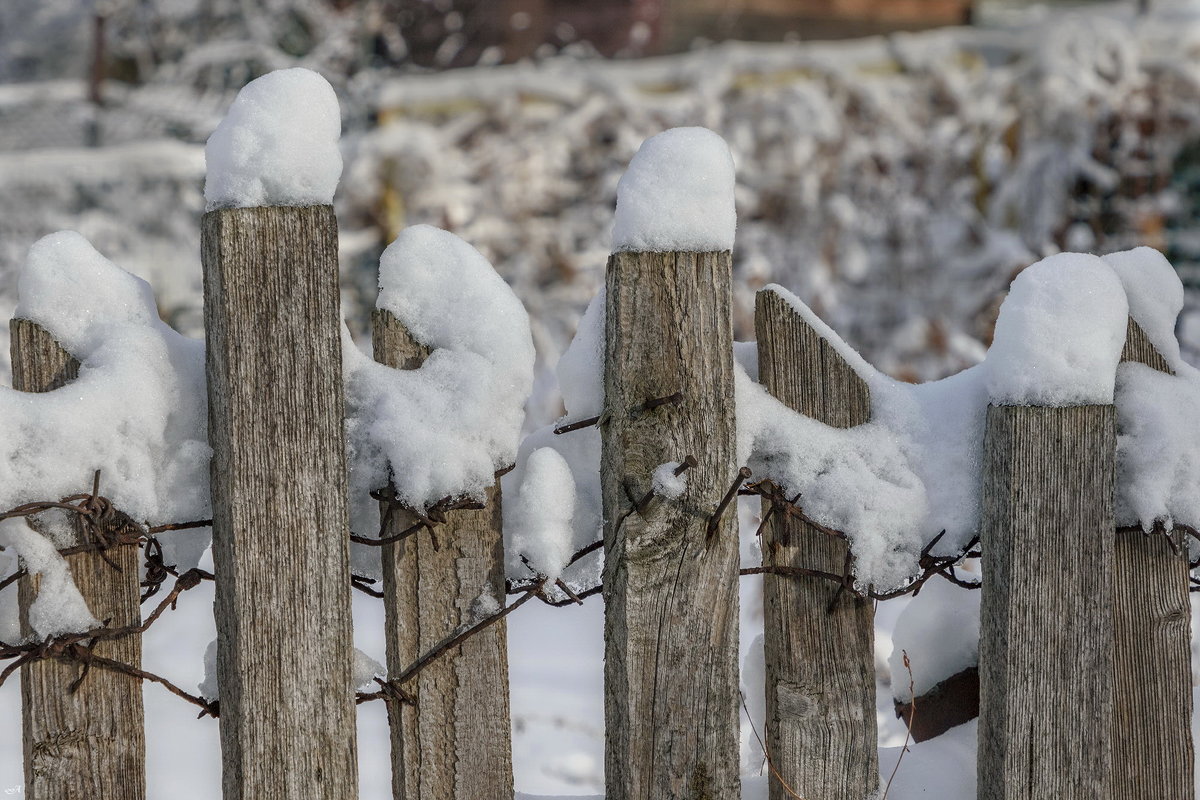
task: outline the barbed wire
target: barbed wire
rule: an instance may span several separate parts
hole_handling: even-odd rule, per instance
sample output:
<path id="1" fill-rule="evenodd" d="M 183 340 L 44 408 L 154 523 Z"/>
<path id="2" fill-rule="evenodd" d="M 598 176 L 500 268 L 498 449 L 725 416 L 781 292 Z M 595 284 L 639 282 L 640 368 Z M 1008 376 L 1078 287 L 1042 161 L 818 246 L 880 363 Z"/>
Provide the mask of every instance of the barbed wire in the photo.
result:
<path id="1" fill-rule="evenodd" d="M 142 549 L 146 575 L 140 580 L 142 604 L 159 593 L 169 577 L 176 579 L 170 590 L 140 624 L 111 628 L 108 621 L 98 628 L 15 644 L 0 642 L 0 661 L 11 661 L 0 673 L 0 687 L 21 667 L 48 658 L 78 662 L 82 670 L 67 691 L 76 692 L 93 667 L 156 683 L 201 710 L 199 716 L 219 717 L 220 703 L 189 692 L 161 675 L 95 653 L 97 643 L 145 633 L 175 607 L 181 595 L 206 581 L 216 581 L 216 574 L 198 567 L 182 571 L 166 561 L 157 534 L 211 528 L 211 518 L 150 526 L 136 522 L 100 493 L 100 470 L 96 471 L 91 492 L 72 495 L 59 500 L 24 503 L 0 514 L 0 520 L 33 516 L 55 510 L 70 514 L 77 523 L 80 543 L 57 550 L 62 556 L 94 552 L 114 570 L 122 570 L 104 551 L 118 547 L 137 546 Z M 551 580 L 525 561 L 531 577 L 505 580 L 506 594 L 520 597 L 496 611 L 464 623 L 398 673 L 396 679 L 373 678 L 377 691 L 356 691 L 356 704 L 378 700 L 415 704 L 415 697 L 403 687 L 442 657 L 535 598 L 552 608 L 577 604 L 604 591 L 602 582 L 582 589 L 570 585 L 560 577 Z M 844 593 L 860 600 L 883 600 L 916 593 L 935 575 L 966 589 L 979 589 L 980 581 L 960 578 L 954 570 L 965 560 L 982 556 L 977 534 L 961 549 L 938 556 L 932 553 L 945 534 L 944 529 L 923 547 L 916 562 L 920 571 L 902 586 L 883 592 L 858 586 L 853 575 L 853 557 L 848 547 L 842 573 L 776 564 L 740 568 L 739 575 L 773 575 L 824 580 L 839 586 L 830 604 L 831 610 Z M 484 508 L 477 500 L 447 497 L 420 512 L 405 505 L 390 490 L 371 494 L 385 504 L 377 539 L 350 534 L 351 541 L 376 546 L 393 543 L 447 522 L 449 511 Z M 768 505 L 754 536 L 759 536 L 776 513 L 809 525 L 814 532 L 849 542 L 850 536 L 810 518 L 799 504 L 799 495 L 789 498 L 770 479 L 747 484 L 751 471 L 742 468 L 709 519 L 706 540 L 710 540 L 735 496 L 760 496 Z M 1182 552 L 1171 534 L 1178 530 L 1200 543 L 1200 531 L 1190 526 L 1157 521 L 1148 531 L 1137 525 L 1117 528 L 1120 534 L 1164 535 L 1177 556 Z M 351 587 L 380 599 L 385 595 L 373 587 L 377 579 L 351 573 Z M 417 521 L 396 535 L 384 535 L 395 513 L 409 512 Z M 562 569 L 569 568 L 605 546 L 602 538 L 574 552 Z M 655 497 L 652 492 L 634 503 L 629 513 L 645 513 Z M 22 567 L 0 581 L 0 592 L 27 574 Z M 697 465 L 695 457 L 687 456 L 674 471 L 677 476 Z M 1190 591 L 1200 591 L 1200 579 L 1189 573 Z M 1200 557 L 1188 563 L 1190 569 L 1200 568 Z"/>

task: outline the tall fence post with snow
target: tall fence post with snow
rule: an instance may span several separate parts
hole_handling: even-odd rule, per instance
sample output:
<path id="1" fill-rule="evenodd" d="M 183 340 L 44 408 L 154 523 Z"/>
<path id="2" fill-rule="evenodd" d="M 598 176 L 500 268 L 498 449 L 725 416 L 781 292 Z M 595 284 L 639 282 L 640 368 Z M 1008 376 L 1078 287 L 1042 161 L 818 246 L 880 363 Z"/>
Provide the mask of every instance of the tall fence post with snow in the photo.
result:
<path id="1" fill-rule="evenodd" d="M 1120 279 L 1099 258 L 1065 253 L 1030 266 L 1016 278 L 998 319 L 990 352 L 980 534 L 985 557 L 981 609 L 978 793 L 981 800 L 1051 797 L 1073 800 L 1111 796 L 1113 684 L 1113 575 L 1116 461 L 1115 377 L 1126 335 L 1128 304 Z"/>
<path id="2" fill-rule="evenodd" d="M 127 800 L 144 800 L 146 794 L 143 700 L 140 681 L 129 675 L 100 669 L 87 681 L 81 681 L 78 665 L 66 660 L 44 659 L 24 666 L 21 681 L 26 793 L 44 800 L 65 800 L 82 795 Z M 51 392 L 77 379 L 81 364 L 74 354 L 84 349 L 78 331 L 64 326 L 51 309 L 58 307 L 85 319 L 92 315 L 64 287 L 101 295 L 96 263 L 104 261 L 79 234 L 64 232 L 45 237 L 33 247 L 20 281 L 21 301 L 10 324 L 13 389 L 26 392 Z M 115 628 L 133 628 L 141 623 L 138 546 L 118 545 L 103 553 L 93 550 L 63 556 L 85 605 L 84 629 L 99 627 L 102 619 Z M 62 590 L 47 575 L 21 577 L 18 601 L 23 636 L 47 634 L 37 622 L 37 597 Z M 141 667 L 142 645 L 140 633 L 94 641 L 91 649 L 96 656 Z M 117 542 L 129 518 L 120 512 L 108 515 L 96 534 Z M 88 544 L 81 524 L 73 524 L 67 536 L 71 547 Z M 36 538 L 21 519 L 7 523 Z"/>
<path id="3" fill-rule="evenodd" d="M 734 495 L 745 476 L 736 463 L 731 304 L 731 255 L 735 225 L 733 161 L 722 138 L 702 128 L 673 129 L 645 141 L 620 182 L 606 282 L 606 328 L 601 471 L 604 517 L 606 783 L 609 800 L 639 800 L 650 797 L 731 800 L 738 797 L 738 544 Z M 664 470 L 684 481 L 661 481 Z"/>
<path id="4" fill-rule="evenodd" d="M 1113 635 L 1114 687 L 1112 797 L 1121 800 L 1156 797 L 1190 800 L 1196 795 L 1193 779 L 1194 751 L 1191 729 L 1192 707 L 1188 541 L 1181 527 L 1164 525 L 1160 511 L 1142 507 L 1148 497 L 1162 496 L 1124 477 L 1119 483 L 1119 514 L 1114 557 Z M 1145 428 L 1154 415 L 1145 402 L 1174 394 L 1171 382 L 1184 367 L 1174 329 L 1184 301 L 1183 288 L 1173 267 L 1161 253 L 1146 246 L 1130 251 L 1102 256 L 1124 284 L 1129 307 L 1128 330 L 1117 374 L 1117 432 L 1131 442 L 1130 432 Z M 1144 474 L 1151 471 L 1129 470 L 1129 460 L 1164 462 L 1156 447 L 1126 447 L 1126 471 Z"/>
<path id="5" fill-rule="evenodd" d="M 800 796 L 835 800 L 857 800 L 875 793 L 879 785 L 872 603 L 829 581 L 797 580 L 793 575 L 765 573 L 763 579 L 766 745 L 772 764 L 770 798 L 777 800 Z M 806 309 L 792 303 L 788 292 L 771 285 L 756 295 L 755 321 L 760 382 L 772 395 L 793 410 L 833 427 L 849 428 L 867 423 L 871 415 L 870 388 L 832 340 L 821 332 L 829 330 Z M 773 514 L 772 500 L 764 500 L 762 546 L 764 569 L 816 569 L 832 575 L 845 574 L 851 558 L 850 545 L 784 513 Z"/>
<path id="6" fill-rule="evenodd" d="M 348 548 L 347 484 L 336 222 L 331 202 L 340 173 L 340 112 L 333 90 L 323 78 L 305 69 L 273 72 L 245 86 L 207 144 L 206 212 L 202 226 L 213 519 L 220 720 L 225 798 L 353 798 L 357 785 Z"/>

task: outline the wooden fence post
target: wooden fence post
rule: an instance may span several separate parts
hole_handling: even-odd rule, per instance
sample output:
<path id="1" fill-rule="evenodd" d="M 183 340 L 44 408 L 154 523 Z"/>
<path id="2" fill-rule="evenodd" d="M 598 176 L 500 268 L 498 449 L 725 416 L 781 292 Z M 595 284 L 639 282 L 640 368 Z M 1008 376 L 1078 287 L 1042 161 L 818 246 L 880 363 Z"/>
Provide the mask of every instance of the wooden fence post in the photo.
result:
<path id="1" fill-rule="evenodd" d="M 1171 533 L 1175 547 L 1165 535 L 1117 532 L 1115 546 L 1114 583 L 1114 633 L 1113 799 L 1130 800 L 1153 797 L 1165 800 L 1190 800 L 1194 797 L 1191 686 L 1190 617 L 1187 544 L 1179 529 Z M 1137 323 L 1131 317 L 1122 360 L 1144 364 L 1161 372 L 1174 373 Z"/>
<path id="2" fill-rule="evenodd" d="M 233 208 L 211 211 L 202 220 L 210 442 L 213 448 L 212 479 L 220 721 L 226 800 L 344 799 L 357 797 L 357 784 L 348 549 L 347 484 L 341 352 L 336 220 L 331 206 Z"/>
<path id="3" fill-rule="evenodd" d="M 607 421 L 602 427 L 602 479 L 605 526 L 604 596 L 606 605 L 605 638 L 606 779 L 608 799 L 685 798 L 728 800 L 739 797 L 737 744 L 738 702 L 738 543 L 736 509 L 722 506 L 737 476 L 734 422 L 731 305 L 731 253 L 722 252 L 615 252 L 608 261 L 605 378 Z M 634 504 L 650 491 L 654 469 L 667 462 L 681 462 L 692 454 L 699 464 L 687 472 L 687 490 L 676 500 L 660 499 L 638 511 Z M 661 400 L 680 394 L 678 403 Z"/>
<path id="4" fill-rule="evenodd" d="M 388 700 L 392 750 L 393 796 L 398 800 L 472 800 L 513 796 L 506 623 L 500 620 L 421 672 L 404 690 L 415 696 L 416 706 Z M 433 530 L 381 547 L 388 669 L 393 677 L 469 619 L 472 603 L 486 586 L 503 607 L 505 587 L 500 488 L 498 479 L 483 509 L 449 511 L 447 521 Z M 390 312 L 376 309 L 373 320 L 374 357 L 378 362 L 397 369 L 417 369 L 429 354 Z M 395 535 L 417 521 L 410 513 L 396 509 L 388 517 L 384 535 Z M 381 513 L 388 514 L 389 503 L 384 502 Z"/>
<path id="5" fill-rule="evenodd" d="M 788 800 L 796 795 L 827 800 L 861 800 L 879 788 L 872 604 L 849 596 L 827 581 L 767 574 L 763 576 L 766 691 L 766 747 L 774 770 L 770 782 L 770 800 Z M 866 423 L 870 417 L 869 388 L 840 355 L 777 293 L 767 288 L 757 293 L 755 319 L 759 358 L 759 380 L 771 394 L 792 409 L 831 426 L 846 428 Z M 840 575 L 845 568 L 849 543 L 821 533 L 786 515 L 776 514 L 762 533 L 763 565 L 801 567 Z"/>
<path id="6" fill-rule="evenodd" d="M 980 800 L 1089 800 L 1110 796 L 1111 743 L 1108 722 L 1112 715 L 1112 598 L 1115 465 L 1115 414 L 1113 405 L 1036 406 L 1028 405 L 991 405 L 987 411 L 981 528 L 984 574 L 981 603 L 980 679 L 981 689 L 978 740 L 978 792 Z"/>
<path id="7" fill-rule="evenodd" d="M 146 795 L 143 701 L 140 679 L 108 670 L 93 669 L 73 693 L 70 686 L 80 677 L 81 665 L 72 661 L 45 658 L 22 667 L 21 674 L 25 793 L 32 800 L 74 800 L 83 796 L 119 800 L 143 800 Z M 93 615 L 114 628 L 140 625 L 139 547 L 123 544 L 104 553 L 120 570 L 114 569 L 95 551 L 65 556 L 75 582 Z M 79 362 L 64 350 L 46 330 L 29 320 L 13 319 L 10 324 L 13 388 L 28 392 L 47 392 L 65 385 L 78 376 Z M 142 652 L 140 633 L 96 642 L 95 654 L 140 668 Z M 37 594 L 37 579 L 25 576 L 18 583 L 22 635 L 30 635 L 27 613 Z M 114 528 L 122 524 L 122 515 L 106 525 Z"/>

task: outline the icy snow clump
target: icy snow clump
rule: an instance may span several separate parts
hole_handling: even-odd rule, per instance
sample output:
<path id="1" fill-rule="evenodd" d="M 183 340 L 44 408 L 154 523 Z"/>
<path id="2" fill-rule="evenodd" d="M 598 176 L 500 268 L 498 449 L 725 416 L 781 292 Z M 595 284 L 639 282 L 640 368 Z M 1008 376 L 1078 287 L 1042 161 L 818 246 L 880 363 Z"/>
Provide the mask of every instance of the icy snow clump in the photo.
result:
<path id="1" fill-rule="evenodd" d="M 570 555 L 602 537 L 602 501 L 600 487 L 601 432 L 597 426 L 591 426 L 560 435 L 554 434 L 555 425 L 548 425 L 533 432 L 522 441 L 514 470 L 502 478 L 505 492 L 511 497 L 525 485 L 527 465 L 532 454 L 541 449 L 553 449 L 569 468 L 574 487 L 574 506 L 567 527 L 559 519 L 549 520 L 535 528 L 542 536 L 567 537 L 566 541 L 538 541 L 523 529 L 530 521 L 515 517 L 513 503 L 503 506 L 508 576 L 515 578 L 529 577 L 529 570 L 520 559 L 524 547 L 544 556 L 556 552 L 558 561 L 541 560 L 540 568 L 561 572 Z M 601 415 L 604 403 L 603 371 L 606 312 L 606 295 L 602 288 L 590 303 L 567 350 L 560 358 L 556 370 L 566 413 L 557 425 Z M 600 557 L 581 559 L 563 575 L 565 581 L 582 586 L 591 585 L 599 578 Z M 541 513 L 558 515 L 561 510 L 544 509 Z"/>
<path id="2" fill-rule="evenodd" d="M 343 167 L 338 144 L 341 127 L 339 104 L 331 86 L 321 75 L 301 67 L 274 71 L 252 81 L 240 90 L 227 114 L 210 137 L 205 148 L 206 168 L 205 195 L 207 210 L 232 207 L 330 205 Z"/>
<path id="3" fill-rule="evenodd" d="M 618 184 L 616 210 L 613 227 L 613 251 L 679 251 L 698 252 L 732 250 L 736 223 L 734 204 L 735 171 L 732 156 L 726 143 L 720 136 L 703 127 L 673 128 L 646 140 L 633 158 Z"/>
<path id="4" fill-rule="evenodd" d="M 38 640 L 69 633 L 79 633 L 101 627 L 101 623 L 92 615 L 71 576 L 69 566 L 50 540 L 30 528 L 23 518 L 12 518 L 0 521 L 0 546 L 14 550 L 20 557 L 28 571 L 40 578 L 38 594 L 28 611 L 29 624 Z"/>
<path id="5" fill-rule="evenodd" d="M 519 492 L 506 519 L 514 526 L 512 530 L 513 541 L 518 553 L 526 558 L 530 567 L 553 582 L 559 578 L 573 551 L 572 521 L 575 505 L 575 481 L 567 461 L 555 449 L 544 447 L 533 451 L 526 461 Z"/>

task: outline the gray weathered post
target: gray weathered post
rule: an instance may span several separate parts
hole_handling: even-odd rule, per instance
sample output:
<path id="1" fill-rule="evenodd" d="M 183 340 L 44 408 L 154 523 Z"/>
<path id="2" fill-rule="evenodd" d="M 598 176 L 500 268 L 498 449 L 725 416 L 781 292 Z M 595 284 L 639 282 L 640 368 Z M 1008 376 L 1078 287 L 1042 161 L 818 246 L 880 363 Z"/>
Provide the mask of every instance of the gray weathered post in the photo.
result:
<path id="1" fill-rule="evenodd" d="M 146 796 L 143 702 L 140 680 L 125 674 L 94 668 L 73 693 L 69 690 L 82 672 L 80 663 L 47 658 L 25 666 L 21 671 L 25 795 L 36 800 L 72 800 L 83 797 L 141 800 Z M 119 568 L 119 572 L 94 551 L 65 556 L 76 584 L 93 615 L 114 628 L 140 625 L 139 547 L 121 544 L 104 553 Z M 79 362 L 64 350 L 46 330 L 29 320 L 15 319 L 10 323 L 13 387 L 19 391 L 46 392 L 63 386 L 78 376 Z M 96 642 L 95 654 L 140 668 L 142 651 L 140 633 Z M 22 634 L 29 635 L 27 612 L 37 593 L 37 580 L 26 576 L 18 584 Z M 121 515 L 109 525 L 121 525 Z"/>
<path id="2" fill-rule="evenodd" d="M 221 729 L 225 798 L 229 800 L 340 799 L 357 797 L 357 785 L 348 554 L 347 482 L 341 356 L 336 220 L 331 206 L 225 208 L 205 214 L 202 224 L 210 443 L 213 447 L 212 478 Z"/>
<path id="3" fill-rule="evenodd" d="M 469 800 L 511 797 L 513 789 L 505 620 L 500 620 L 423 670 L 404 690 L 415 697 L 416 706 L 389 700 L 392 753 L 393 796 L 398 800 Z M 388 668 L 393 677 L 469 619 L 472 602 L 486 586 L 495 598 L 505 598 L 505 582 L 499 481 L 483 509 L 452 510 L 432 534 L 428 531 L 382 547 L 383 582 Z M 374 353 L 376 361 L 401 370 L 418 368 L 429 351 L 414 340 L 390 312 L 378 309 L 374 315 Z M 410 513 L 395 509 L 388 518 L 384 536 L 396 535 L 417 521 Z"/>
<path id="4" fill-rule="evenodd" d="M 1032 405 L 991 405 L 987 413 L 981 532 L 984 573 L 981 615 L 978 787 L 980 800 L 1088 800 L 1110 796 L 1111 742 L 1107 723 L 1112 713 L 1112 599 L 1115 463 L 1115 414 L 1113 405 L 1036 406 Z"/>
<path id="5" fill-rule="evenodd" d="M 735 507 L 716 517 L 717 508 L 737 477 L 734 421 L 731 304 L 731 253 L 721 252 L 615 252 L 608 261 L 605 372 L 606 422 L 602 427 L 602 479 L 605 526 L 604 594 L 606 606 L 605 638 L 606 780 L 609 800 L 643 800 L 647 798 L 705 798 L 728 800 L 739 796 L 737 761 L 738 686 L 738 546 Z M 633 505 L 650 490 L 652 472 L 663 463 L 681 461 L 694 454 L 699 465 L 688 471 L 687 489 L 678 500 L 661 500 L 637 512 Z M 647 406 L 647 401 L 678 394 L 681 402 Z"/>
<path id="6" fill-rule="evenodd" d="M 1121 800 L 1138 800 L 1151 797 L 1167 800 L 1190 800 L 1194 797 L 1191 690 L 1190 607 L 1186 540 L 1179 529 L 1171 533 L 1175 546 L 1164 536 L 1119 531 L 1116 536 L 1114 570 L 1114 657 L 1113 776 L 1112 797 Z M 1163 372 L 1174 373 L 1140 327 L 1131 317 L 1122 360 L 1140 363 Z"/>
<path id="7" fill-rule="evenodd" d="M 770 788 L 771 800 L 786 800 L 796 795 L 829 800 L 861 800 L 879 788 L 872 606 L 843 592 L 839 601 L 837 587 L 823 580 L 767 574 L 763 575 L 766 690 L 766 747 L 773 767 Z M 827 342 L 779 294 L 768 288 L 757 293 L 755 318 L 759 358 L 759 380 L 770 393 L 792 409 L 831 426 L 847 428 L 866 423 L 870 416 L 870 396 L 866 383 Z M 774 514 L 762 534 L 763 566 L 801 567 L 840 575 L 845 567 L 849 545 L 785 514 Z"/>

